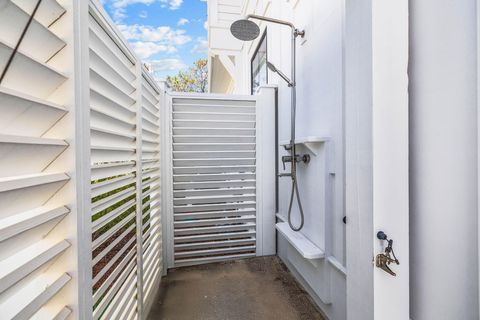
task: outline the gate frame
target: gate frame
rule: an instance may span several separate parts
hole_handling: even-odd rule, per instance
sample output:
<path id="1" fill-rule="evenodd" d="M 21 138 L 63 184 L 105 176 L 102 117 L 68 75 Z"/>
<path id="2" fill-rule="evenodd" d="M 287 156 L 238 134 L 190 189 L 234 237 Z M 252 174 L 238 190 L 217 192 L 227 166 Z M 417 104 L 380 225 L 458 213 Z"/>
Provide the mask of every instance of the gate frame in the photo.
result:
<path id="1" fill-rule="evenodd" d="M 165 105 L 161 115 L 162 153 L 161 171 L 162 175 L 162 216 L 164 264 L 164 274 L 171 268 L 175 267 L 174 259 L 173 188 L 173 167 L 172 144 L 173 129 L 172 122 L 173 98 L 184 98 L 218 100 L 242 100 L 255 101 L 256 111 L 256 256 L 276 255 L 275 205 L 276 201 L 275 188 L 276 175 L 275 168 L 275 96 L 276 86 L 267 85 L 259 88 L 259 95 L 239 95 L 171 92 L 166 90 L 164 101 Z M 273 159 L 268 159 L 267 155 L 271 155 Z M 271 185 L 270 189 L 263 186 Z M 271 117 L 265 116 L 271 113 Z"/>

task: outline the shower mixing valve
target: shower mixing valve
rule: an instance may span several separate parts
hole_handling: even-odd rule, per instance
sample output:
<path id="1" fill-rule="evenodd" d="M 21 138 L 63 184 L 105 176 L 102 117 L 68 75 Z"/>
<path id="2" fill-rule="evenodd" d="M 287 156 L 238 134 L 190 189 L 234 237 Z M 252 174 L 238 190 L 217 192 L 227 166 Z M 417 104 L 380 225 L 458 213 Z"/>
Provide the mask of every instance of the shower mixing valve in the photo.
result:
<path id="1" fill-rule="evenodd" d="M 299 155 L 295 155 L 295 159 L 296 163 L 302 162 L 306 164 L 310 162 L 310 156 L 311 155 L 305 154 L 301 156 Z M 286 165 L 284 164 L 292 162 L 292 156 L 282 156 L 282 159 L 283 169 L 286 170 Z"/>

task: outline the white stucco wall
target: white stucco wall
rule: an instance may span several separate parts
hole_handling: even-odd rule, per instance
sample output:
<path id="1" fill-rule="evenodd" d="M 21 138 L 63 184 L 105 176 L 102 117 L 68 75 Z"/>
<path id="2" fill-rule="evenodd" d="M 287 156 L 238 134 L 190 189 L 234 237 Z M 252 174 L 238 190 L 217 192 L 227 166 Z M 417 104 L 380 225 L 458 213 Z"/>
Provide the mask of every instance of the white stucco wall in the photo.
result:
<path id="1" fill-rule="evenodd" d="M 477 183 L 477 96 L 476 0 L 445 1 L 445 0 L 410 1 L 410 142 L 411 164 L 410 184 L 411 280 L 411 319 L 416 320 L 479 319 L 478 308 Z"/>

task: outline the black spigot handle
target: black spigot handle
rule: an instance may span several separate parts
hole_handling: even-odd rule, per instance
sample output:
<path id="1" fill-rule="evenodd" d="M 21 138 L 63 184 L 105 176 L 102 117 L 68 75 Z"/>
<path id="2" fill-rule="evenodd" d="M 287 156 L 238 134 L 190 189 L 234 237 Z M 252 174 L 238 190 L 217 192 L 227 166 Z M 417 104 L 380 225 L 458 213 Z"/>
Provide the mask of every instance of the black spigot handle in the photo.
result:
<path id="1" fill-rule="evenodd" d="M 388 240 L 387 236 L 383 231 L 379 231 L 377 234 L 377 238 L 380 240 Z"/>

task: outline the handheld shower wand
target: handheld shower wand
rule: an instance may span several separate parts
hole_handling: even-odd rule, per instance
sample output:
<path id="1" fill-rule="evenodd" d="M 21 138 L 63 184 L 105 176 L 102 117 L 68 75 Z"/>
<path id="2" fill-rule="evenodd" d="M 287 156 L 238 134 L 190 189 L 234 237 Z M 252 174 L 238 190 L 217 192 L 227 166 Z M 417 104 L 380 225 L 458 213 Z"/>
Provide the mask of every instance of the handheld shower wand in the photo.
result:
<path id="1" fill-rule="evenodd" d="M 293 87 L 294 85 L 292 81 L 281 71 L 274 66 L 276 65 L 274 65 L 268 61 L 266 63 L 268 68 L 273 72 L 277 73 L 286 83 L 287 81 L 287 83 L 289 87 Z"/>
<path id="2" fill-rule="evenodd" d="M 296 83 L 288 78 L 284 73 L 279 70 L 271 63 L 267 61 L 267 66 L 272 72 L 276 72 L 292 89 L 292 98 L 291 105 L 292 103 L 291 126 L 291 138 L 290 145 L 288 148 L 291 152 L 291 156 L 282 158 L 282 161 L 291 163 L 291 172 L 290 176 L 292 180 L 292 186 L 290 199 L 288 211 L 288 222 L 291 229 L 295 231 L 299 231 L 303 228 L 304 222 L 304 213 L 298 187 L 298 181 L 296 171 L 297 167 L 297 163 L 299 158 L 296 153 L 295 135 L 296 131 L 295 127 L 296 119 Z M 298 205 L 300 214 L 300 222 L 299 226 L 295 227 L 292 222 L 292 213 L 293 203 L 295 195 L 296 195 Z"/>
<path id="3" fill-rule="evenodd" d="M 256 39 L 260 33 L 260 27 L 256 24 L 248 19 L 254 19 L 284 25 L 290 27 L 291 31 L 291 79 L 269 62 L 267 62 L 268 68 L 279 75 L 285 81 L 291 89 L 291 136 L 289 149 L 291 152 L 291 157 L 288 158 L 291 163 L 291 172 L 292 186 L 288 214 L 288 222 L 291 229 L 295 231 L 300 231 L 304 225 L 304 214 L 299 192 L 297 178 L 297 159 L 295 139 L 296 124 L 296 38 L 299 36 L 304 37 L 305 31 L 298 29 L 290 22 L 262 16 L 250 14 L 244 19 L 236 21 L 232 24 L 230 29 L 233 36 L 242 41 L 250 41 Z M 292 222 L 292 208 L 295 195 L 296 195 L 300 214 L 300 225 L 294 226 Z"/>

